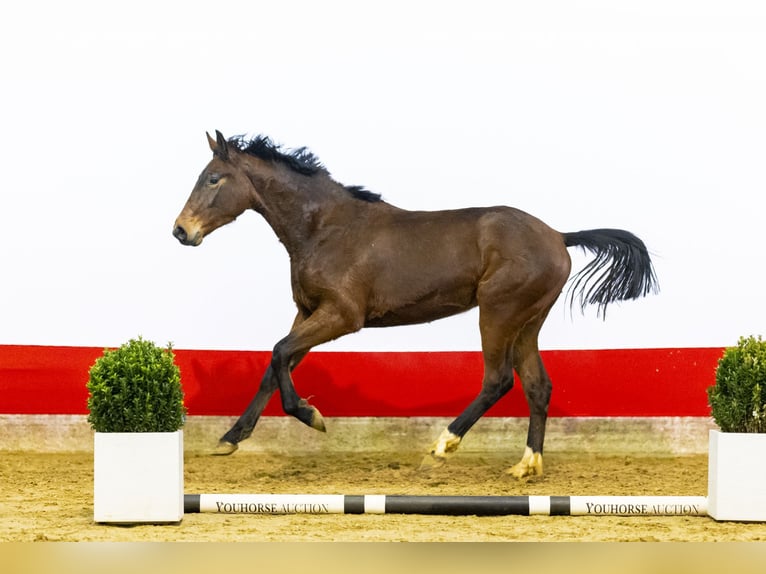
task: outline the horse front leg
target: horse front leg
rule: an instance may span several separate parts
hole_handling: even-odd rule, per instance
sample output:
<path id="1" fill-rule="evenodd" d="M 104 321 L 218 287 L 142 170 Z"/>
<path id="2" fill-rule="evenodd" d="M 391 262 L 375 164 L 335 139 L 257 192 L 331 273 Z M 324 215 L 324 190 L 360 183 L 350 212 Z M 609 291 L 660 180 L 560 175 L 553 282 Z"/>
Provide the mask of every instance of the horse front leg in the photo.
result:
<path id="1" fill-rule="evenodd" d="M 256 394 L 249 404 L 245 411 L 228 431 L 221 437 L 214 453 L 218 455 L 230 455 L 238 449 L 238 443 L 250 437 L 263 411 L 278 387 L 278 380 L 270 363 L 267 368 Z M 294 320 L 291 331 L 304 321 L 306 316 L 300 310 Z M 290 368 L 294 369 L 306 354 L 294 356 Z"/>
<path id="2" fill-rule="evenodd" d="M 284 412 L 293 416 L 308 426 L 322 432 L 327 432 L 323 417 L 318 409 L 310 404 L 307 400 L 298 395 L 292 380 L 291 373 L 297 363 L 309 350 L 304 351 L 297 359 L 288 359 L 288 367 L 285 374 L 282 365 L 284 360 L 282 346 L 287 338 L 279 342 L 273 352 L 270 368 L 275 374 L 274 379 L 276 384 L 279 388 Z M 277 374 L 281 372 L 281 377 Z"/>
<path id="3" fill-rule="evenodd" d="M 363 316 L 344 308 L 343 312 L 334 305 L 325 303 L 303 321 L 295 325 L 289 334 L 276 345 L 272 354 L 271 368 L 281 395 L 283 410 L 308 426 L 322 432 L 326 431 L 324 420 L 319 410 L 297 394 L 291 376 L 291 372 L 295 366 L 309 351 L 312 347 L 358 330 L 363 326 Z"/>
<path id="4" fill-rule="evenodd" d="M 214 454 L 221 455 L 229 455 L 237 450 L 239 442 L 246 439 L 251 435 L 256 424 L 269 401 L 278 387 L 277 379 L 271 366 L 269 366 L 266 371 L 256 394 L 245 411 L 234 424 L 220 439 Z"/>

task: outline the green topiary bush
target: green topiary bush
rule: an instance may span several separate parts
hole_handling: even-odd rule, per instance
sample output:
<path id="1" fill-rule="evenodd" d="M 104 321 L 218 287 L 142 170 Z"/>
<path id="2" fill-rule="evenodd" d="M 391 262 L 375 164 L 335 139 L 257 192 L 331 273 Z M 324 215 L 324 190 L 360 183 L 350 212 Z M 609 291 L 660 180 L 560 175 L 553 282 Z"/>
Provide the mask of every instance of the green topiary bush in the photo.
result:
<path id="1" fill-rule="evenodd" d="M 766 433 L 766 344 L 760 336 L 741 337 L 736 347 L 727 348 L 718 363 L 716 371 L 716 384 L 707 389 L 708 396 L 712 417 L 723 432 L 758 433 Z"/>
<path id="2" fill-rule="evenodd" d="M 106 349 L 90 369 L 87 387 L 89 394 L 87 405 L 89 410 L 88 421 L 96 432 L 174 432 L 180 429 L 185 421 L 186 410 L 183 403 L 183 393 L 180 381 L 180 373 L 170 343 L 165 350 L 139 337 L 114 350 Z"/>

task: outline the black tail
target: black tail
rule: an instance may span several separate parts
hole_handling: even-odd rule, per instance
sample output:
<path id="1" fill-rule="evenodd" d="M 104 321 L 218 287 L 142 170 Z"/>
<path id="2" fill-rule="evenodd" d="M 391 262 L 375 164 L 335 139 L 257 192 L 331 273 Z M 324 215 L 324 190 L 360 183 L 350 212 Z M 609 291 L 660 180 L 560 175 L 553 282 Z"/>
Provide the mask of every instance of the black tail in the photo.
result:
<path id="1" fill-rule="evenodd" d="M 627 231 L 615 229 L 596 229 L 562 234 L 567 247 L 578 246 L 595 254 L 595 259 L 587 265 L 573 277 L 569 292 L 570 306 L 574 305 L 576 296 L 582 310 L 589 304 L 596 304 L 598 308 L 597 313 L 605 319 L 606 305 L 612 302 L 633 299 L 658 291 L 658 283 L 649 254 L 645 245 L 638 237 Z"/>

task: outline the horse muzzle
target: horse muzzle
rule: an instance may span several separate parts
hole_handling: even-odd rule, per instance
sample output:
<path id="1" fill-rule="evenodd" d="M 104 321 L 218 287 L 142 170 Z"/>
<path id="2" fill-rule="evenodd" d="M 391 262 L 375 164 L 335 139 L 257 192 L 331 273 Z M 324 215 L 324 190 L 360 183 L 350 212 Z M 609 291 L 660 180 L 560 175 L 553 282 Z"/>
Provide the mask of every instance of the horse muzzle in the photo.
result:
<path id="1" fill-rule="evenodd" d="M 194 234 L 189 234 L 185 228 L 180 225 L 176 225 L 173 231 L 173 236 L 177 238 L 181 244 L 185 245 L 194 246 L 198 246 L 202 241 L 203 234 L 198 230 Z"/>

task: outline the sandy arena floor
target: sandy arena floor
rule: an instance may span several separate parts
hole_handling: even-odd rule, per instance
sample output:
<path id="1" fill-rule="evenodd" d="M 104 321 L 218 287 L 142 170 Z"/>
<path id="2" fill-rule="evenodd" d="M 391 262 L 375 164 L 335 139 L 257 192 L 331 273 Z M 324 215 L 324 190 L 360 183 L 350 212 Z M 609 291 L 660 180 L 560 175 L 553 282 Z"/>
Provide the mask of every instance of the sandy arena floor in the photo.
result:
<path id="1" fill-rule="evenodd" d="M 586 517 L 508 516 L 498 517 L 397 515 L 243 515 L 187 514 L 180 524 L 121 526 L 94 524 L 92 511 L 93 466 L 92 453 L 39 453 L 1 452 L 0 457 L 0 541 L 428 541 L 766 541 L 766 524 L 718 523 L 708 517 Z M 557 453 L 546 455 L 546 477 L 521 483 L 503 473 L 510 462 L 506 455 L 458 453 L 444 467 L 423 473 L 415 471 L 421 454 L 315 454 L 296 456 L 240 452 L 226 458 L 187 453 L 185 464 L 185 492 L 190 493 L 290 493 L 464 495 L 656 495 L 705 496 L 707 488 L 707 456 L 699 455 L 675 457 L 635 457 Z"/>

